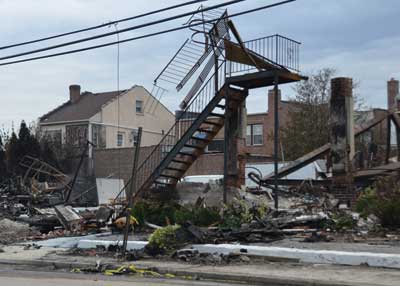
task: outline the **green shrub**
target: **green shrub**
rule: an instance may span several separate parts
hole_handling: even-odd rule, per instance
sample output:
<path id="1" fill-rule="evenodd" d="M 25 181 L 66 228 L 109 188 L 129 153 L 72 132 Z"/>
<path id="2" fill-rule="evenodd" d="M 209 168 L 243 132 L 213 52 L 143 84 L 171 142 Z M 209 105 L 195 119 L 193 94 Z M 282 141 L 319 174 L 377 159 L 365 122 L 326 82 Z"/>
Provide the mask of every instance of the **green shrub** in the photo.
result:
<path id="1" fill-rule="evenodd" d="M 400 184 L 392 177 L 386 177 L 378 180 L 371 188 L 367 188 L 360 196 L 356 204 L 356 210 L 361 213 L 362 216 L 367 216 L 371 214 L 375 215 L 380 221 L 383 227 L 394 228 L 400 228 Z"/>
<path id="2" fill-rule="evenodd" d="M 223 206 L 223 219 L 220 214 L 220 210 L 216 207 L 207 207 L 202 201 L 192 206 L 183 207 L 177 204 L 151 202 L 144 200 L 136 203 L 132 210 L 132 215 L 139 221 L 139 225 L 144 225 L 144 220 L 154 224 L 162 226 L 169 224 L 175 224 L 182 225 L 189 221 L 197 226 L 204 227 L 217 224 L 229 228 L 240 228 L 241 225 L 245 223 L 249 223 L 256 218 L 263 218 L 266 214 L 268 209 L 266 205 L 260 205 L 256 207 L 253 207 L 247 204 L 244 200 L 236 199 L 232 204 Z"/>
<path id="3" fill-rule="evenodd" d="M 217 223 L 221 220 L 218 209 L 213 207 L 201 206 L 194 206 L 192 207 L 183 207 L 176 210 L 175 215 L 175 223 L 179 224 L 183 224 L 188 221 L 192 222 L 195 226 L 209 226 L 213 224 Z"/>
<path id="4" fill-rule="evenodd" d="M 183 207 L 177 210 L 176 209 L 175 215 L 176 223 L 180 225 L 181 225 L 187 221 L 190 221 L 194 223 L 193 221 L 194 217 L 193 212 L 188 208 Z"/>
<path id="5" fill-rule="evenodd" d="M 134 205 L 132 211 L 132 215 L 138 219 L 140 225 L 143 225 L 145 221 L 158 225 L 162 226 L 167 224 L 167 221 L 174 223 L 175 221 L 175 213 L 177 206 L 168 204 L 148 202 L 149 201 L 140 201 Z"/>
<path id="6" fill-rule="evenodd" d="M 209 226 L 213 224 L 217 223 L 221 220 L 220 215 L 218 209 L 209 207 L 200 207 L 202 208 L 198 208 L 194 209 L 194 224 L 200 226 Z"/>
<path id="7" fill-rule="evenodd" d="M 241 225 L 245 223 L 250 223 L 254 217 L 254 212 L 252 212 L 251 207 L 243 200 L 235 199 L 232 204 L 224 206 L 223 211 L 223 221 L 221 225 L 223 227 L 237 229 L 235 228 L 240 228 Z"/>
<path id="8" fill-rule="evenodd" d="M 379 198 L 377 194 L 376 189 L 372 187 L 367 187 L 363 192 L 358 199 L 356 203 L 356 210 L 361 216 L 365 218 L 369 215 L 375 212 L 375 210 L 379 207 L 377 206 L 379 199 Z"/>
<path id="9" fill-rule="evenodd" d="M 335 226 L 336 230 L 343 230 L 352 229 L 356 226 L 356 222 L 350 214 L 344 213 L 338 213 L 333 216 L 333 219 L 335 223 L 334 228 Z"/>
<path id="10" fill-rule="evenodd" d="M 170 225 L 156 230 L 150 235 L 148 244 L 146 247 L 147 251 L 153 254 L 163 254 L 171 252 L 178 248 L 180 244 L 177 233 L 180 229 L 180 226 L 176 225 Z"/>
<path id="11" fill-rule="evenodd" d="M 185 207 L 175 204 L 152 203 L 147 201 L 141 201 L 136 203 L 132 210 L 132 215 L 138 219 L 140 225 L 143 225 L 145 221 L 162 226 L 167 225 L 167 221 L 171 224 L 179 224 L 181 225 L 188 221 L 189 221 L 198 226 L 209 226 L 218 222 L 221 220 L 218 209 L 213 207 L 208 207 L 204 205 Z"/>
<path id="12" fill-rule="evenodd" d="M 144 203 L 140 202 L 135 205 L 132 210 L 131 213 L 137 220 L 138 221 L 140 226 L 144 225 L 145 218 L 147 214 L 146 211 L 146 206 Z"/>

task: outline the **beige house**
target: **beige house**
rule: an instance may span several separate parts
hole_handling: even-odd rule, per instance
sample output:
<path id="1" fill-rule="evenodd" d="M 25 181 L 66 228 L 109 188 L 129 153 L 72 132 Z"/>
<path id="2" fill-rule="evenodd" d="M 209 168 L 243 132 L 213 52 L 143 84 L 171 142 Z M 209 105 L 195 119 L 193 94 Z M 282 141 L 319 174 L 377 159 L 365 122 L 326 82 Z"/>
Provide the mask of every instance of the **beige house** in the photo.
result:
<path id="1" fill-rule="evenodd" d="M 67 144 L 73 147 L 84 147 L 88 140 L 96 146 L 89 146 L 88 157 L 92 159 L 93 148 L 119 148 L 132 147 L 136 141 L 138 127 L 143 127 L 142 146 L 149 146 L 157 144 L 163 135 L 174 124 L 175 116 L 160 102 L 143 87 L 136 85 L 129 89 L 120 91 L 97 93 L 85 92 L 81 93 L 81 86 L 72 84 L 69 88 L 69 100 L 57 108 L 42 116 L 39 120 L 39 126 L 42 136 L 48 136 L 56 144 Z"/>

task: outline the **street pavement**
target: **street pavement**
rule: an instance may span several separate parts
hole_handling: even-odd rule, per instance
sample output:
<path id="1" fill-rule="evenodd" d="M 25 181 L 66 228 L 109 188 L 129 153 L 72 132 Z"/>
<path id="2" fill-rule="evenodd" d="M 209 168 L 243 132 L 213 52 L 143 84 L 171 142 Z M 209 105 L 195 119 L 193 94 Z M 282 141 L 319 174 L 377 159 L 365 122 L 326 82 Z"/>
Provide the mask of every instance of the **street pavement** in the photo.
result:
<path id="1" fill-rule="evenodd" d="M 143 278 L 124 276 L 106 276 L 98 274 L 82 274 L 59 272 L 35 271 L 17 270 L 2 267 L 0 270 L 0 285 L 9 286 L 55 286 L 53 285 L 62 286 L 139 286 L 143 286 L 152 285 L 156 286 L 161 285 L 166 286 L 171 285 L 192 285 L 205 286 L 228 285 L 244 285 L 242 284 L 227 284 L 218 282 L 198 281 L 171 279 Z"/>

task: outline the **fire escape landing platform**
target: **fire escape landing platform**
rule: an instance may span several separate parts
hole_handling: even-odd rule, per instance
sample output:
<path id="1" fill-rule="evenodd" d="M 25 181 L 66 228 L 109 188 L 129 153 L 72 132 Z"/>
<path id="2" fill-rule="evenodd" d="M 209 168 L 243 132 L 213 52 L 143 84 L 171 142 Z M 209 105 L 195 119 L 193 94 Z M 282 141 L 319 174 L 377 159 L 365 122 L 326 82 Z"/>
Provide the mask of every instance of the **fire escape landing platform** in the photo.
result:
<path id="1" fill-rule="evenodd" d="M 307 78 L 298 74 L 288 71 L 277 69 L 273 70 L 259 71 L 242 75 L 227 77 L 226 83 L 231 85 L 241 87 L 246 89 L 250 89 L 271 86 L 275 85 L 275 77 L 279 84 L 283 84 L 295 82 L 302 80 L 306 80 Z"/>
<path id="2" fill-rule="evenodd" d="M 287 53 L 295 49 L 290 49 L 291 42 L 287 43 L 289 39 L 285 38 L 285 56 L 283 57 L 276 52 L 276 60 L 274 61 L 258 53 L 254 51 L 254 47 L 263 46 L 263 42 L 254 45 L 250 48 L 248 48 L 243 45 L 241 46 L 228 40 L 225 40 L 226 59 L 233 64 L 233 72 L 237 71 L 241 71 L 241 74 L 227 75 L 226 82 L 227 84 L 244 88 L 249 89 L 271 86 L 275 85 L 275 83 L 282 84 L 295 82 L 308 79 L 307 77 L 300 75 L 294 67 L 296 61 L 295 56 L 291 56 Z M 278 46 L 276 51 L 280 50 Z M 292 66 L 292 69 L 287 68 Z"/>

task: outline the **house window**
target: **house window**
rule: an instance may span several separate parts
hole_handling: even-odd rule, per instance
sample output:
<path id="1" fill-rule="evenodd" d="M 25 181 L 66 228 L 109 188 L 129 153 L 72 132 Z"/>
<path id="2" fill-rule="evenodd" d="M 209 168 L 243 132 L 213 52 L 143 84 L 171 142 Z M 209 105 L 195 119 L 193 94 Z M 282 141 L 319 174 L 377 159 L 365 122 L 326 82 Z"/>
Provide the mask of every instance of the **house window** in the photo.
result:
<path id="1" fill-rule="evenodd" d="M 131 132 L 130 139 L 130 143 L 133 143 L 133 146 L 136 146 L 138 142 L 138 130 L 132 130 Z"/>
<path id="2" fill-rule="evenodd" d="M 251 125 L 247 125 L 246 136 L 246 145 L 251 146 L 259 145 L 263 145 L 263 125 L 261 124 L 253 124 Z"/>
<path id="3" fill-rule="evenodd" d="M 60 146 L 62 142 L 61 143 L 62 137 L 62 131 L 60 130 L 49 130 L 44 132 L 44 138 L 49 142 L 58 146 Z"/>
<path id="4" fill-rule="evenodd" d="M 136 100 L 136 113 L 143 113 L 143 101 L 141 100 Z"/>
<path id="5" fill-rule="evenodd" d="M 105 127 L 98 124 L 92 124 L 92 142 L 95 146 L 95 148 L 105 148 L 106 146 L 105 138 L 106 136 L 105 131 L 106 133 L 106 131 Z"/>
<path id="6" fill-rule="evenodd" d="M 84 146 L 87 142 L 88 138 L 88 125 L 68 125 L 70 126 L 66 126 L 66 144 L 75 147 L 80 147 Z"/>
<path id="7" fill-rule="evenodd" d="M 99 129 L 97 127 L 93 126 L 92 127 L 92 142 L 96 147 L 100 144 L 98 144 L 99 138 Z"/>
<path id="8" fill-rule="evenodd" d="M 117 137 L 117 146 L 119 147 L 123 147 L 124 145 L 124 133 L 122 132 L 118 132 Z"/>
<path id="9" fill-rule="evenodd" d="M 211 153 L 218 152 L 223 152 L 224 150 L 224 140 L 222 139 L 213 139 L 215 140 L 211 141 L 207 147 L 207 152 Z"/>

